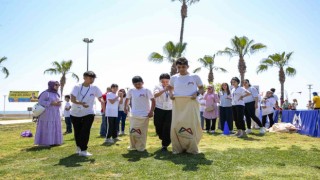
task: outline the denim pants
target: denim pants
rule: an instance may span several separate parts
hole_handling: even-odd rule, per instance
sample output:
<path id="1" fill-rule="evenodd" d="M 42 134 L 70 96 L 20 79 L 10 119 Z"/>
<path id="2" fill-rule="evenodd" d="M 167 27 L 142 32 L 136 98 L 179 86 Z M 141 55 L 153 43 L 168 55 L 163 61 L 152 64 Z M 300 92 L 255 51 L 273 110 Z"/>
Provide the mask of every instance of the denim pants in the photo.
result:
<path id="1" fill-rule="evenodd" d="M 72 131 L 72 127 L 71 118 L 69 117 L 65 117 L 66 128 L 66 132 L 71 133 Z"/>
<path id="2" fill-rule="evenodd" d="M 120 121 L 121 123 L 121 131 L 124 132 L 125 130 L 125 123 L 127 115 L 127 114 L 123 112 L 125 111 L 118 111 L 117 126 L 117 128 L 116 126 L 118 133 L 120 130 Z"/>
<path id="3" fill-rule="evenodd" d="M 100 135 L 102 136 L 106 136 L 107 131 L 106 130 L 107 126 L 105 114 L 103 112 L 102 116 L 102 120 L 100 128 Z"/>

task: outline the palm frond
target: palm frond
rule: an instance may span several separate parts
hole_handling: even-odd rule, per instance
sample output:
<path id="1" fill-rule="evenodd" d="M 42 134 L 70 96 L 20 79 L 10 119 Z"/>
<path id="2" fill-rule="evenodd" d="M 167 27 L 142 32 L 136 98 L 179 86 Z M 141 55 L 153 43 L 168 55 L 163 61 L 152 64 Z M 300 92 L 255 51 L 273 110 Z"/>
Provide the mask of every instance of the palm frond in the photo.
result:
<path id="1" fill-rule="evenodd" d="M 291 67 L 287 67 L 286 70 L 286 75 L 291 76 L 295 76 L 296 74 L 297 73 L 295 68 Z"/>
<path id="2" fill-rule="evenodd" d="M 56 74 L 54 75 L 59 74 L 59 71 L 56 69 L 54 68 L 50 68 L 46 70 L 45 69 L 44 74 L 48 73 L 49 74 Z"/>
<path id="3" fill-rule="evenodd" d="M 176 48 L 173 42 L 171 41 L 168 42 L 164 45 L 163 50 L 164 54 L 168 57 L 175 57 L 177 53 L 176 50 Z"/>
<path id="4" fill-rule="evenodd" d="M 263 50 L 267 48 L 267 46 L 261 43 L 255 43 L 257 44 L 253 44 L 250 48 L 250 53 L 253 54 L 261 50 Z"/>
<path id="5" fill-rule="evenodd" d="M 2 57 L 0 60 L 0 64 L 8 59 L 6 58 L 8 57 Z"/>
<path id="6" fill-rule="evenodd" d="M 257 74 L 268 70 L 268 65 L 264 64 L 260 64 L 257 69 Z"/>
<path id="7" fill-rule="evenodd" d="M 72 60 L 67 60 L 69 61 L 64 61 L 61 63 L 62 67 L 62 70 L 65 72 L 69 72 L 72 66 L 73 62 Z"/>
<path id="8" fill-rule="evenodd" d="M 238 52 L 228 47 L 227 46 L 224 50 L 220 51 L 219 51 L 215 54 L 220 55 L 226 55 L 230 57 L 231 58 L 238 55 Z"/>
<path id="9" fill-rule="evenodd" d="M 52 63 L 52 64 L 55 68 L 57 71 L 62 72 L 62 67 L 59 62 L 55 61 L 53 62 Z"/>
<path id="10" fill-rule="evenodd" d="M 195 69 L 194 68 L 193 73 L 197 73 L 201 71 L 201 67 L 199 67 Z"/>
<path id="11" fill-rule="evenodd" d="M 214 66 L 211 68 L 216 71 L 225 73 L 228 72 L 226 69 L 220 67 Z"/>
<path id="12" fill-rule="evenodd" d="M 274 62 L 272 59 L 268 58 L 264 59 L 261 61 L 261 63 L 269 66 L 273 66 Z"/>
<path id="13" fill-rule="evenodd" d="M 73 76 L 71 77 L 77 80 L 78 83 L 79 81 L 79 77 L 74 73 L 73 72 L 71 76 Z"/>
<path id="14" fill-rule="evenodd" d="M 154 52 L 150 54 L 148 58 L 150 62 L 151 61 L 154 62 L 159 63 L 163 62 L 164 58 L 161 54 Z"/>
<path id="15" fill-rule="evenodd" d="M 8 69 L 6 67 L 2 67 L 1 71 L 4 75 L 5 73 L 5 77 L 6 79 L 9 75 L 10 74 Z M 0 67 L 1 67 L 1 66 L 0 65 Z"/>

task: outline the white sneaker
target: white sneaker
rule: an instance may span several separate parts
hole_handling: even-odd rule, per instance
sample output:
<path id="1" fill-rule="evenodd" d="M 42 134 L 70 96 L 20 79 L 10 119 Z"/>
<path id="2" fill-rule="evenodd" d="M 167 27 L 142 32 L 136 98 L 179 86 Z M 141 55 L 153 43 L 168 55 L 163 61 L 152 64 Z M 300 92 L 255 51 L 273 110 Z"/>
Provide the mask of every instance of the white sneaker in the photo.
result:
<path id="1" fill-rule="evenodd" d="M 210 133 L 213 134 L 216 132 L 213 130 L 212 129 Z"/>
<path id="2" fill-rule="evenodd" d="M 78 155 L 81 151 L 80 147 L 78 145 L 76 148 L 76 152 Z"/>
<path id="3" fill-rule="evenodd" d="M 114 140 L 110 138 L 109 138 L 104 141 L 107 143 L 114 143 Z"/>
<path id="4" fill-rule="evenodd" d="M 260 130 L 259 134 L 260 133 L 261 134 L 265 134 L 265 132 L 266 132 L 264 127 L 261 127 Z"/>
<path id="5" fill-rule="evenodd" d="M 83 157 L 92 156 L 92 154 L 87 151 L 81 151 L 79 154 L 79 156 L 85 156 Z"/>
<path id="6" fill-rule="evenodd" d="M 251 129 L 247 129 L 245 132 L 247 133 L 245 134 L 249 134 L 253 132 L 252 131 Z"/>

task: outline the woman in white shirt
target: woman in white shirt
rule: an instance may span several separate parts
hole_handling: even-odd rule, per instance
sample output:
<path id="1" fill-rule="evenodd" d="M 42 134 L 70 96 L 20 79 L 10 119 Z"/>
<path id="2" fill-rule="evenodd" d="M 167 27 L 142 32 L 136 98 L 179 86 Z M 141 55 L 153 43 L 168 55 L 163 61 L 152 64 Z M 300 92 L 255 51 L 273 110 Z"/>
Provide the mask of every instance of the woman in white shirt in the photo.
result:
<path id="1" fill-rule="evenodd" d="M 247 126 L 248 129 L 246 131 L 247 134 L 251 133 L 251 118 L 260 128 L 260 134 L 264 134 L 265 132 L 262 124 L 258 117 L 255 114 L 256 110 L 258 107 L 259 97 L 258 90 L 254 87 L 252 87 L 248 79 L 245 79 L 243 84 L 245 89 L 249 91 L 251 94 L 251 95 L 246 97 L 243 99 L 245 103 L 245 114 Z"/>
<path id="2" fill-rule="evenodd" d="M 232 108 L 233 116 L 238 132 L 234 135 L 240 138 L 245 137 L 246 137 L 246 134 L 245 129 L 246 131 L 244 120 L 244 112 L 245 104 L 243 98 L 247 96 L 250 96 L 251 94 L 249 91 L 244 88 L 239 86 L 240 82 L 239 78 L 235 77 L 231 80 L 233 88 L 234 87 L 231 92 L 232 98 Z"/>
<path id="3" fill-rule="evenodd" d="M 275 103 L 275 99 L 273 98 L 272 97 L 273 92 L 269 91 L 267 91 L 266 95 L 262 101 L 261 108 L 262 106 L 262 124 L 265 128 L 267 117 L 268 116 L 270 124 L 269 127 L 272 127 L 274 123 L 273 116 L 274 112 L 274 108 L 273 108 Z"/>
<path id="4" fill-rule="evenodd" d="M 124 89 L 120 89 L 119 92 L 122 92 L 123 96 L 123 98 L 122 103 L 119 102 L 118 118 L 117 121 L 117 131 L 118 131 L 120 135 L 124 135 L 125 133 L 125 123 L 127 116 L 127 115 L 124 110 L 125 103 L 126 99 L 126 91 Z M 120 127 L 120 121 L 121 123 L 121 130 Z M 129 108 L 129 107 L 130 106 L 126 107 Z M 129 109 L 128 110 L 129 112 Z"/>
<path id="5" fill-rule="evenodd" d="M 219 110 L 220 118 L 221 130 L 224 131 L 224 127 L 226 121 L 227 122 L 229 129 L 230 133 L 233 129 L 232 110 L 232 98 L 230 91 L 229 86 L 227 83 L 223 83 L 222 82 L 221 87 L 219 94 L 220 103 Z"/>

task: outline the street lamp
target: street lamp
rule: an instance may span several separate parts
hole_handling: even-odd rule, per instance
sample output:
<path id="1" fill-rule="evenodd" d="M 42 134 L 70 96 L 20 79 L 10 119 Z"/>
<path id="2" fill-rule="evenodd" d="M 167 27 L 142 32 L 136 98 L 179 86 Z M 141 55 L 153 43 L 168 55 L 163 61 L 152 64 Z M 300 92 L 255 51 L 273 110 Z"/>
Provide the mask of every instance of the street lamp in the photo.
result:
<path id="1" fill-rule="evenodd" d="M 87 43 L 87 70 L 88 72 L 89 62 L 89 43 L 92 43 L 94 40 L 93 39 L 85 38 L 84 37 L 83 42 Z"/>

